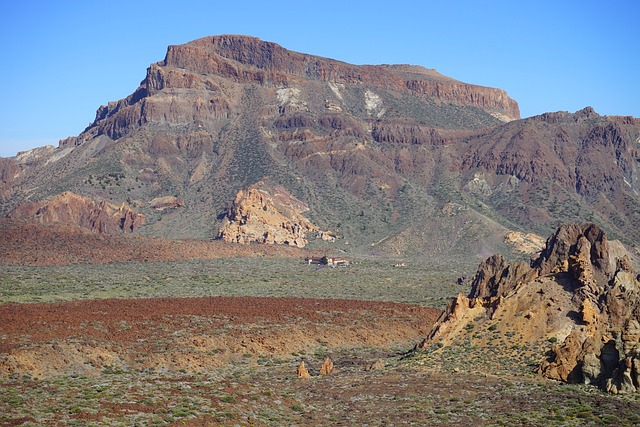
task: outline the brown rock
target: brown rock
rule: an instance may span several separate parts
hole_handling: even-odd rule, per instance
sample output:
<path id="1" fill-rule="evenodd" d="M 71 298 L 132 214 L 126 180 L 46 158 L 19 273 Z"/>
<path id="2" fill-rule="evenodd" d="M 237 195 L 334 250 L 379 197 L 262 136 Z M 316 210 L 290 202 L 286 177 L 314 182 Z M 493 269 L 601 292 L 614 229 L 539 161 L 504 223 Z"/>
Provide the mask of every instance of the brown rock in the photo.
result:
<path id="1" fill-rule="evenodd" d="M 41 201 L 23 204 L 11 211 L 7 216 L 8 218 L 29 220 L 41 223 L 48 223 L 52 222 L 74 224 L 97 233 L 113 234 L 124 232 L 133 233 L 145 220 L 144 214 L 135 211 L 125 204 L 117 206 L 105 200 L 98 201 L 69 192 L 65 192 Z"/>
<path id="2" fill-rule="evenodd" d="M 599 318 L 599 311 L 594 303 L 589 299 L 585 299 L 582 303 L 581 311 L 580 312 L 583 322 L 587 324 L 594 324 L 598 322 Z"/>
<path id="3" fill-rule="evenodd" d="M 592 224 L 582 226 L 568 224 L 560 227 L 548 240 L 545 248 L 529 268 L 507 263 L 503 257 L 495 255 L 482 262 L 472 284 L 472 290 L 468 298 L 459 295 L 438 320 L 425 341 L 415 348 L 420 349 L 436 341 L 442 345 L 451 341 L 470 321 L 479 322 L 493 319 L 493 314 L 500 313 L 501 322 L 517 325 L 519 334 L 533 340 L 554 342 L 546 360 L 539 365 L 538 370 L 545 377 L 567 382 L 582 382 L 597 385 L 612 393 L 627 393 L 637 391 L 640 341 L 640 282 L 636 277 L 630 256 L 620 253 L 617 263 L 610 259 L 609 242 L 600 228 Z M 610 265 L 617 265 L 618 269 L 612 274 Z M 480 307 L 484 312 L 476 312 Z"/>
<path id="4" fill-rule="evenodd" d="M 334 369 L 334 365 L 332 360 L 330 356 L 326 356 L 320 370 L 320 375 L 328 375 L 332 373 Z"/>
<path id="5" fill-rule="evenodd" d="M 298 378 L 310 378 L 310 375 L 307 369 L 306 369 L 304 361 L 301 361 L 297 369 L 297 372 Z"/>
<path id="6" fill-rule="evenodd" d="M 293 196 L 281 186 L 271 186 L 261 181 L 246 190 L 241 190 L 237 195 L 227 213 L 227 222 L 219 231 L 218 238 L 229 242 L 242 243 L 249 243 L 253 242 L 271 244 L 282 244 L 303 248 L 307 243 L 307 233 L 316 231 L 317 227 L 310 223 L 302 214 L 308 210 L 307 205 Z"/>
<path id="7" fill-rule="evenodd" d="M 497 254 L 488 258 L 481 263 L 473 280 L 469 298 L 486 299 L 505 295 L 523 281 L 530 281 L 537 273 L 524 263 L 519 263 L 509 264 L 502 255 Z"/>

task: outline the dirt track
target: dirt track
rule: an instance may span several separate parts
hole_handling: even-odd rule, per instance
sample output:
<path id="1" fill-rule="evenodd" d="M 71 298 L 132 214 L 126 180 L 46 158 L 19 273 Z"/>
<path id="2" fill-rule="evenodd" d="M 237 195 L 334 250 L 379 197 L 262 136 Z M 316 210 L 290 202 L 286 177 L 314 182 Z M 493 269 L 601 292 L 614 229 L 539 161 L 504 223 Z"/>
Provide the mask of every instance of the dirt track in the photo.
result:
<path id="1" fill-rule="evenodd" d="M 26 373 L 40 377 L 73 372 L 96 374 L 107 368 L 137 369 L 146 368 L 176 370 L 180 369 L 195 370 L 216 367 L 239 355 L 261 357 L 280 356 L 322 348 L 329 350 L 350 347 L 373 347 L 408 346 L 426 334 L 440 311 L 435 309 L 392 303 L 359 301 L 280 298 L 213 297 L 207 298 L 116 300 L 79 301 L 51 304 L 0 305 L 0 352 L 5 355 L 0 361 L 0 375 L 5 376 Z"/>

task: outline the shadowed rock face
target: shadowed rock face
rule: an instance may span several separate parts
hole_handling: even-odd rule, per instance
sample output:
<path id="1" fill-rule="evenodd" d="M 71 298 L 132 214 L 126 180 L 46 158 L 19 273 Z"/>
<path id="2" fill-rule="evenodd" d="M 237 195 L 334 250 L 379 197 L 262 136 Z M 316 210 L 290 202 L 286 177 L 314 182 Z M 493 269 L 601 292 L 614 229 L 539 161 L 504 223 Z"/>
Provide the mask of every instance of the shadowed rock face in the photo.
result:
<path id="1" fill-rule="evenodd" d="M 612 393 L 634 392 L 640 390 L 640 289 L 640 277 L 636 274 L 629 253 L 616 258 L 610 248 L 611 244 L 602 230 L 595 224 L 583 225 L 567 224 L 562 226 L 547 240 L 547 244 L 541 255 L 528 266 L 522 263 L 508 263 L 501 255 L 494 255 L 479 265 L 469 297 L 459 295 L 440 318 L 427 338 L 416 348 L 424 348 L 435 342 L 447 343 L 463 325 L 471 319 L 491 319 L 494 313 L 515 313 L 530 318 L 530 325 L 513 317 L 502 318 L 502 322 L 520 325 L 520 333 L 530 338 L 543 339 L 549 337 L 560 338 L 538 368 L 538 372 L 549 378 L 570 382 L 583 382 L 597 385 Z M 556 305 L 549 302 L 561 302 L 566 316 L 557 316 Z M 548 319 L 541 327 L 535 320 L 535 316 Z"/>

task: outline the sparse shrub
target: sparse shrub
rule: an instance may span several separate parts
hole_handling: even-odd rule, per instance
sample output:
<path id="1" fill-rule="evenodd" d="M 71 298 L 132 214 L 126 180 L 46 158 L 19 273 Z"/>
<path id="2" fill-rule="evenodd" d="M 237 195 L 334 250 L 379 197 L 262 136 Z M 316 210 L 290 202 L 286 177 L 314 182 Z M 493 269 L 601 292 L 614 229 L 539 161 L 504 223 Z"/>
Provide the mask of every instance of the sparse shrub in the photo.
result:
<path id="1" fill-rule="evenodd" d="M 231 404 L 236 403 L 236 401 L 235 397 L 228 395 L 227 395 L 220 398 L 220 401 L 225 403 L 229 403 Z"/>

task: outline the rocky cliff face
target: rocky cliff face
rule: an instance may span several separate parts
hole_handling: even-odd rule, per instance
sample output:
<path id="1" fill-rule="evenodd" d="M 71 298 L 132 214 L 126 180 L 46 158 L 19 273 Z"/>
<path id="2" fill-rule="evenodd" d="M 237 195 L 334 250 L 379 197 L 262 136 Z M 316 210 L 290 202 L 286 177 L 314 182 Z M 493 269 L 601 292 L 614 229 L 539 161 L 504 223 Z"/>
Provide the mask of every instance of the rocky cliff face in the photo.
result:
<path id="1" fill-rule="evenodd" d="M 126 232 L 131 233 L 146 221 L 144 215 L 123 204 L 119 206 L 114 205 L 105 200 L 97 201 L 70 192 L 66 192 L 41 201 L 23 204 L 11 211 L 6 217 L 13 219 L 32 220 L 43 224 L 55 222 L 60 223 L 74 224 L 93 232 L 111 234 Z"/>
<path id="2" fill-rule="evenodd" d="M 238 193 L 228 211 L 226 216 L 227 220 L 218 233 L 218 238 L 230 242 L 247 244 L 252 243 L 281 244 L 303 248 L 307 243 L 307 236 L 319 230 L 302 215 L 308 210 L 307 205 L 294 197 L 281 186 L 269 186 L 261 181 Z"/>
<path id="3" fill-rule="evenodd" d="M 480 168 L 502 175 L 511 175 L 522 181 L 533 183 L 539 181 L 553 179 L 562 186 L 573 189 L 582 195 L 592 197 L 602 192 L 610 193 L 619 188 L 637 186 L 638 176 L 637 162 L 640 157 L 640 151 L 637 143 L 640 120 L 628 117 L 611 118 L 601 117 L 592 108 L 588 107 L 574 114 L 564 113 L 548 113 L 495 129 L 490 135 L 478 135 L 470 139 L 470 147 L 463 156 L 462 167 L 466 169 Z"/>
<path id="4" fill-rule="evenodd" d="M 114 139 L 121 138 L 136 128 L 147 123 L 187 125 L 197 122 L 204 124 L 229 118 L 235 111 L 237 103 L 226 82 L 238 85 L 254 84 L 264 88 L 277 88 L 295 93 L 299 86 L 315 85 L 331 96 L 317 101 L 341 110 L 346 109 L 345 96 L 353 96 L 367 87 L 464 106 L 478 108 L 501 120 L 514 120 L 519 118 L 518 104 L 502 90 L 466 84 L 446 77 L 434 71 L 417 67 L 387 66 L 357 66 L 325 58 L 289 51 L 276 44 L 245 36 L 225 35 L 204 38 L 182 45 L 170 46 L 164 61 L 151 65 L 140 87 L 127 98 L 99 108 L 95 120 L 80 137 L 64 140 L 61 145 L 77 144 L 102 134 Z M 381 104 L 377 116 L 384 115 L 385 96 L 373 91 L 368 104 Z M 280 106 L 280 110 L 304 107 L 309 108 L 309 100 L 297 105 Z"/>
<path id="5" fill-rule="evenodd" d="M 480 133 L 466 139 L 468 145 L 460 146 L 460 168 L 466 182 L 464 189 L 482 199 L 527 228 L 542 231 L 541 225 L 563 222 L 563 217 L 581 217 L 589 211 L 619 237 L 629 236 L 628 241 L 639 241 L 638 224 L 640 211 L 632 207 L 640 202 L 640 120 L 629 117 L 602 117 L 589 107 L 573 114 L 564 112 L 549 113 L 500 126 L 486 133 Z"/>
<path id="6" fill-rule="evenodd" d="M 581 382 L 597 385 L 614 394 L 640 391 L 640 276 L 636 273 L 631 255 L 617 242 L 610 242 L 598 226 L 591 224 L 583 226 L 568 224 L 559 228 L 547 241 L 545 249 L 530 265 L 523 263 L 508 263 L 501 255 L 495 255 L 480 264 L 468 297 L 460 294 L 449 306 L 427 338 L 418 348 L 425 348 L 435 343 L 450 344 L 469 322 L 477 322 L 481 329 L 489 323 L 497 327 L 496 319 L 509 326 L 509 333 L 520 337 L 521 341 L 554 342 L 545 359 L 543 351 L 537 356 L 542 359 L 537 372 L 548 378 L 569 382 Z M 509 343 L 518 345 L 519 341 Z"/>

